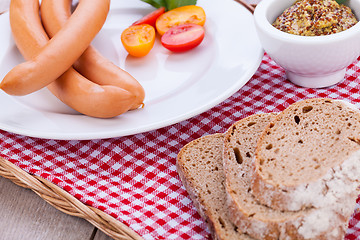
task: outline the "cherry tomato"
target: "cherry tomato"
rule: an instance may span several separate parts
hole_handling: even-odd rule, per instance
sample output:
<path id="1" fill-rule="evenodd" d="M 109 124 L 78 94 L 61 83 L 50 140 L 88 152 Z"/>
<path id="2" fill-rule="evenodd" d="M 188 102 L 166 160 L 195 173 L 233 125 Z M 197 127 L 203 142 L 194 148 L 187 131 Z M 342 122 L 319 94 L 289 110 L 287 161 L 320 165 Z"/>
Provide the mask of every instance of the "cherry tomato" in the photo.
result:
<path id="1" fill-rule="evenodd" d="M 152 25 L 154 28 L 157 18 L 165 12 L 165 7 L 162 7 L 148 14 L 142 18 L 132 24 L 132 25 L 147 24 Z"/>
<path id="2" fill-rule="evenodd" d="M 161 42 L 164 47 L 171 51 L 176 52 L 181 52 L 189 50 L 199 45 L 204 39 L 205 31 L 203 27 L 199 25 L 195 24 L 183 24 L 169 29 L 161 38 Z"/>
<path id="3" fill-rule="evenodd" d="M 176 8 L 165 13 L 158 17 L 156 21 L 156 28 L 159 34 L 162 35 L 171 28 L 175 26 L 181 25 L 186 23 L 190 23 L 197 24 L 202 26 L 205 24 L 206 18 L 205 12 L 203 8 L 199 6 L 193 5 L 188 5 L 182 7 Z"/>
<path id="4" fill-rule="evenodd" d="M 142 57 L 148 54 L 153 47 L 154 46 L 155 38 L 155 28 L 148 24 L 139 24 L 141 25 L 137 25 L 131 26 L 124 30 L 121 35 L 121 40 L 124 47 L 129 54 L 136 57 Z"/>

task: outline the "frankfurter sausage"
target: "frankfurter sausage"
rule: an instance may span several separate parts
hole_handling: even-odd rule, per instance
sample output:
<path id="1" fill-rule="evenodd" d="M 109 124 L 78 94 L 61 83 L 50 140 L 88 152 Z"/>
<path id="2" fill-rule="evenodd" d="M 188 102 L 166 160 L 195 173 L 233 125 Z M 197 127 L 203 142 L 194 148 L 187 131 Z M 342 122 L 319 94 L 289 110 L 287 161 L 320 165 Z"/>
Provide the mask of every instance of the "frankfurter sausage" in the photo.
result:
<path id="1" fill-rule="evenodd" d="M 72 68 L 70 67 L 66 72 L 48 86 L 49 90 L 64 103 L 81 113 L 90 116 L 102 118 L 110 118 L 121 114 L 129 110 L 135 101 L 135 96 L 126 90 L 113 86 L 102 86 L 94 83 L 85 78 Z M 43 47 L 48 43 L 49 39 L 42 25 L 39 13 L 40 8 L 38 0 L 12 0 L 10 6 L 10 23 L 13 36 L 16 44 L 19 50 L 26 60 L 32 59 L 41 53 Z"/>
<path id="2" fill-rule="evenodd" d="M 90 45 L 73 65 L 74 68 L 81 74 L 90 80 L 98 84 L 105 85 L 114 85 L 124 89 L 132 93 L 136 96 L 136 100 L 132 109 L 136 109 L 143 104 L 145 93 L 143 88 L 136 79 L 127 72 L 123 70 L 110 61 L 99 53 L 94 47 Z M 41 19 L 44 27 L 49 37 L 53 37 L 67 22 L 71 15 L 71 0 L 42 0 L 40 7 L 41 11 Z"/>
<path id="3" fill-rule="evenodd" d="M 90 44 L 93 39 L 101 29 L 106 19 L 109 10 L 110 0 L 80 0 L 79 4 L 70 18 L 60 31 L 43 47 L 40 53 L 33 58 L 16 66 L 6 75 L 0 85 L 0 88 L 10 95 L 26 95 L 36 91 L 48 85 L 62 75 L 81 55 Z"/>

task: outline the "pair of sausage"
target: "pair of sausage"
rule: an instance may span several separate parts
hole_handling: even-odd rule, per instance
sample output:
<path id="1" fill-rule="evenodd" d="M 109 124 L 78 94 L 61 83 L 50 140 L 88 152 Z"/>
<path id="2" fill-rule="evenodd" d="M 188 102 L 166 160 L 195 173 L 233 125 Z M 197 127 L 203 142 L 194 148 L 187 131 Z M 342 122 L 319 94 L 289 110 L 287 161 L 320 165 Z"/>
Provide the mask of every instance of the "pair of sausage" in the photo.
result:
<path id="1" fill-rule="evenodd" d="M 8 73 L 0 84 L 0 88 L 10 95 L 26 95 L 47 86 L 53 94 L 66 104 L 79 112 L 89 116 L 104 118 L 110 118 L 121 114 L 131 109 L 139 108 L 144 98 L 144 91 L 140 84 L 129 74 L 125 72 L 100 55 L 96 50 L 89 46 L 92 40 L 101 29 L 106 19 L 109 10 L 110 0 L 81 0 L 73 13 L 70 12 L 71 1 L 65 0 L 56 0 L 51 2 L 63 2 L 63 9 L 69 8 L 68 19 L 61 21 L 61 27 L 56 30 L 56 34 L 48 34 L 53 37 L 50 39 L 44 29 L 39 14 L 40 6 L 38 0 L 12 0 L 10 6 L 10 23 L 15 42 L 19 50 L 27 61 L 15 67 Z M 79 72 L 71 67 L 76 62 Z M 49 12 L 44 5 L 41 13 Z M 88 48 L 93 49 L 86 54 Z M 58 16 L 56 12 L 52 17 Z M 43 0 L 42 4 L 48 1 Z M 57 22 L 57 18 L 52 21 Z"/>

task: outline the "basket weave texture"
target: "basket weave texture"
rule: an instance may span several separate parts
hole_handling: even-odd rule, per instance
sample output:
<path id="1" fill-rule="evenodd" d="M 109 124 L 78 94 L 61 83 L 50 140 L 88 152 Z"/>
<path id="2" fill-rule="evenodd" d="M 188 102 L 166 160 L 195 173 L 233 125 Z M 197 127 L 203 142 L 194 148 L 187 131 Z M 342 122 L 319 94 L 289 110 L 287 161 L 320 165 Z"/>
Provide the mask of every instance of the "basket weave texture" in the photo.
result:
<path id="1" fill-rule="evenodd" d="M 28 173 L 5 159 L 0 157 L 0 175 L 10 180 L 16 184 L 22 187 L 31 189 L 34 192 L 47 202 L 57 209 L 67 214 L 83 218 L 111 237 L 117 240 L 142 240 L 142 238 L 132 230 L 117 220 L 100 210 L 89 206 L 87 206 L 71 195 L 56 185 L 40 177 Z"/>
<path id="2" fill-rule="evenodd" d="M 360 108 L 360 64 L 359 59 L 348 67 L 344 81 L 335 86 L 324 89 L 309 89 L 296 87 L 286 79 L 285 72 L 266 55 L 257 72 L 247 84 L 227 100 L 211 109 L 193 118 L 168 127 L 137 135 L 120 138 L 86 141 L 61 141 L 38 139 L 14 134 L 0 130 L 0 175 L 9 179 L 18 185 L 32 190 L 51 205 L 65 213 L 83 218 L 114 239 L 118 240 L 147 239 L 209 239 L 209 233 L 205 222 L 201 219 L 182 185 L 175 168 L 176 155 L 185 144 L 201 136 L 226 131 L 231 124 L 240 119 L 255 113 L 281 111 L 289 105 L 303 99 L 317 97 L 327 97 L 348 100 Z M 346 240 L 354 240 L 360 238 L 360 214 L 358 205 L 350 222 Z"/>
<path id="3" fill-rule="evenodd" d="M 284 71 L 265 54 L 259 69 L 246 85 L 227 100 L 211 109 L 195 117 L 167 127 L 148 132 L 125 137 L 97 140 L 73 141 L 38 139 L 15 134 L 0 130 L 0 156 L 8 161 L 1 160 L 1 175 L 12 179 L 20 185 L 33 189 L 43 198 L 68 213 L 85 218 L 114 239 L 138 239 L 138 235 L 147 240 L 172 239 L 207 239 L 209 234 L 205 221 L 199 216 L 179 178 L 175 166 L 177 153 L 185 144 L 199 137 L 217 132 L 223 132 L 235 121 L 255 113 L 281 111 L 291 104 L 302 99 L 317 97 L 327 97 L 347 100 L 360 107 L 359 91 L 360 87 L 360 64 L 359 59 L 348 67 L 345 80 L 334 87 L 316 90 L 296 87 L 286 79 Z M 358 204 L 350 221 L 346 240 L 354 240 L 360 238 L 360 219 L 359 204 Z M 137 233 L 129 231 L 128 227 Z"/>

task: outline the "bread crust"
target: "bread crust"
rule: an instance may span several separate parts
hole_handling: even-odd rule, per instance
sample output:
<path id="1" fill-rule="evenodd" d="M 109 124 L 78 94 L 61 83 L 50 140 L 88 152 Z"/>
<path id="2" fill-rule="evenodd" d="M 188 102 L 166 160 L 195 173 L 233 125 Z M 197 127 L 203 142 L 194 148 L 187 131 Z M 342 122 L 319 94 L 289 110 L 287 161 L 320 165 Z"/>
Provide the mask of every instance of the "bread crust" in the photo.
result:
<path id="1" fill-rule="evenodd" d="M 208 135 L 194 140 L 185 145 L 180 151 L 177 156 L 176 165 L 179 176 L 193 203 L 201 217 L 204 219 L 214 240 L 257 240 L 236 230 L 235 226 L 228 220 L 227 211 L 225 210 L 226 206 L 222 204 L 219 204 L 225 209 L 215 209 L 212 203 L 207 200 L 206 195 L 209 196 L 213 195 L 215 199 L 219 197 L 224 199 L 217 199 L 225 203 L 225 189 L 221 182 L 224 178 L 221 159 L 206 159 L 212 164 L 219 168 L 219 171 L 214 172 L 213 179 L 216 179 L 217 183 L 220 183 L 217 189 L 212 189 L 211 193 L 206 191 L 207 182 L 211 182 L 212 178 L 206 178 L 202 184 L 197 183 L 194 179 L 197 175 L 205 172 L 199 169 L 196 171 L 191 171 L 192 164 L 203 164 L 203 162 L 187 160 L 189 154 L 191 155 L 193 151 L 205 145 L 208 145 L 207 151 L 219 152 L 217 150 L 222 149 L 222 144 L 218 144 L 223 141 L 223 135 L 219 133 L 211 135 Z M 220 196 L 215 196 L 216 191 L 219 191 Z M 222 219 L 221 223 L 218 219 Z"/>
<path id="2" fill-rule="evenodd" d="M 255 161 L 255 154 L 258 140 L 277 118 L 274 114 L 257 114 L 243 119 L 233 124 L 224 134 L 216 134 L 202 137 L 189 143 L 182 148 L 177 157 L 177 170 L 182 181 L 200 215 L 204 218 L 214 239 L 225 240 L 233 239 L 290 240 L 339 240 L 344 238 L 348 224 L 349 219 L 355 208 L 356 199 L 359 194 L 358 190 L 360 170 L 360 151 L 355 151 L 347 157 L 345 161 L 331 168 L 331 174 L 321 180 L 332 198 L 328 198 L 326 202 L 321 202 L 317 205 L 293 211 L 281 210 L 269 207 L 261 203 L 253 191 L 252 186 L 256 168 Z M 330 192 L 334 188 L 340 188 L 345 188 L 340 191 Z M 320 98 L 311 101 L 326 101 Z M 340 107 L 345 107 L 346 104 L 341 103 Z M 311 191 L 317 192 L 317 188 Z"/>
<path id="3" fill-rule="evenodd" d="M 267 207 L 259 203 L 255 197 L 251 194 L 250 188 L 251 180 L 254 168 L 252 164 L 252 157 L 255 151 L 256 138 L 260 136 L 263 130 L 271 121 L 275 116 L 270 114 L 258 114 L 241 120 L 233 124 L 225 134 L 224 138 L 223 159 L 224 169 L 226 180 L 227 203 L 229 208 L 229 212 L 230 220 L 242 231 L 257 239 L 275 240 L 282 239 L 287 240 L 291 239 L 338 240 L 343 238 L 346 232 L 348 221 L 355 207 L 356 201 L 357 191 L 353 191 L 351 196 L 339 197 L 335 203 L 331 205 L 327 205 L 298 211 L 281 211 Z M 358 156 L 356 161 L 360 164 Z"/>
<path id="4" fill-rule="evenodd" d="M 346 102 L 337 100 L 321 98 L 300 101 L 291 105 L 281 113 L 269 124 L 261 135 L 257 144 L 254 163 L 255 169 L 251 188 L 252 192 L 259 202 L 274 209 L 285 211 L 297 211 L 308 208 L 318 208 L 325 205 L 331 205 L 336 200 L 339 195 L 347 196 L 351 197 L 359 183 L 358 179 L 350 175 L 360 172 L 359 166 L 356 159 L 350 156 L 360 150 L 360 142 L 358 139 L 360 135 L 360 112 L 357 108 Z M 321 161 L 316 167 L 324 168 L 317 178 L 309 180 L 309 175 L 300 182 L 293 183 L 288 180 L 280 182 L 274 180 L 259 170 L 267 169 L 267 165 L 262 165 L 262 162 L 274 156 L 274 152 L 280 142 L 270 138 L 282 131 L 283 126 L 279 126 L 285 122 L 288 125 L 292 124 L 292 128 L 298 128 L 292 132 L 287 131 L 286 140 L 294 142 L 297 136 L 294 134 L 300 132 L 301 139 L 305 138 L 309 132 L 305 132 L 314 122 L 314 115 L 301 112 L 301 109 L 311 108 L 314 113 L 320 108 L 319 113 L 328 118 L 328 126 L 317 126 L 312 129 L 323 128 L 319 130 L 319 134 L 324 134 L 324 138 L 316 141 L 309 147 L 316 150 L 326 147 L 331 150 L 330 142 L 336 142 L 335 148 L 341 145 L 345 150 L 334 151 L 326 156 L 325 161 Z M 282 151 L 280 147 L 280 157 L 274 161 L 276 165 L 281 160 L 283 160 L 303 161 L 311 157 L 314 153 L 299 147 L 294 143 L 293 149 L 285 150 L 289 152 L 289 157 L 280 159 Z M 293 124 L 289 121 L 299 115 L 298 122 L 301 118 L 301 123 Z M 326 113 L 320 109 L 332 108 L 332 114 Z M 270 142 L 273 149 L 267 151 L 266 149 Z M 351 125 L 348 132 L 345 128 L 347 123 Z M 296 160 L 297 155 L 305 155 Z M 317 173 L 315 168 L 310 174 Z M 308 115 L 313 119 L 308 120 L 306 119 Z M 331 163 L 327 159 L 335 159 Z M 339 138 L 335 141 L 330 138 Z M 308 151 L 308 153 L 303 153 L 300 151 Z M 306 145 L 302 143 L 297 145 Z M 273 155 L 265 155 L 269 153 Z M 275 172 L 275 176 L 279 173 Z M 333 126 L 331 121 L 334 121 Z"/>

